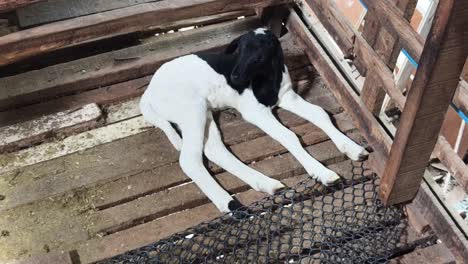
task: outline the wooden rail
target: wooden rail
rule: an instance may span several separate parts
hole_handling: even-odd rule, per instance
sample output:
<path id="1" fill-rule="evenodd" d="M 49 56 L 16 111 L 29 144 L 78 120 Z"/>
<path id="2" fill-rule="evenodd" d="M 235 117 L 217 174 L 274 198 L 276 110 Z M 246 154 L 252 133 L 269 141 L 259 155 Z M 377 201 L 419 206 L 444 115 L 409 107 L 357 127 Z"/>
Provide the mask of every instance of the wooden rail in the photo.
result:
<path id="1" fill-rule="evenodd" d="M 351 49 L 355 56 L 355 64 L 359 70 L 365 72 L 370 68 L 373 75 L 369 78 L 368 83 L 364 85 L 360 100 L 372 111 L 375 112 L 382 94 L 378 89 L 383 89 L 395 102 L 397 107 L 403 110 L 405 106 L 406 99 L 401 92 L 395 85 L 393 74 L 387 63 L 352 26 L 344 16 L 340 12 L 333 2 L 322 0 L 310 1 L 312 0 L 306 0 L 307 3 L 320 19 L 323 25 L 340 46 L 340 43 L 346 43 L 348 39 L 354 40 L 354 45 Z M 445 164 L 460 164 L 461 160 L 455 155 L 450 147 L 445 145 L 446 142 L 441 135 L 437 140 L 438 158 Z M 406 45 L 412 45 L 414 51 L 413 55 L 417 59 L 421 56 L 416 52 L 423 49 L 418 47 L 418 41 L 414 41 L 415 38 L 407 37 L 414 34 L 406 34 Z M 454 174 L 458 181 L 462 182 L 466 181 L 460 173 Z M 400 31 L 390 31 L 397 37 L 401 39 Z M 399 11 L 392 12 L 397 13 L 400 19 L 403 13 Z M 387 20 L 379 18 L 379 22 L 383 24 Z M 451 172 L 463 170 L 459 167 L 455 168 Z M 342 51 L 350 49 L 347 47 L 341 47 Z M 466 58 L 462 54 L 460 58 Z M 324 21 L 324 17 L 329 18 Z M 456 72 L 459 76 L 460 71 Z M 428 157 L 425 164 L 429 161 Z M 454 158 L 459 160 L 454 161 Z M 383 170 L 378 171 L 383 172 Z"/>
<path id="2" fill-rule="evenodd" d="M 423 174 L 437 141 L 444 118 L 458 83 L 461 71 L 468 51 L 465 44 L 464 34 L 468 33 L 466 26 L 468 22 L 468 3 L 463 0 L 447 0 L 440 2 L 432 28 L 420 61 L 418 70 L 408 95 L 408 102 L 405 106 L 385 170 L 383 175 L 381 187 L 381 197 L 386 204 L 393 204 L 408 201 L 414 198 L 420 186 Z"/>
<path id="3" fill-rule="evenodd" d="M 422 38 L 411 26 L 407 19 L 404 18 L 404 14 L 394 3 L 389 0 L 381 0 L 377 1 L 373 0 L 362 0 L 367 6 L 370 12 L 373 12 L 375 16 L 379 19 L 381 25 L 382 25 L 393 35 L 398 36 L 403 46 L 413 58 L 418 62 L 423 49 L 423 44 L 424 42 Z"/>
<path id="4" fill-rule="evenodd" d="M 395 68 L 397 57 L 400 51 L 399 37 L 398 36 L 387 31 L 384 25 L 379 22 L 378 14 L 371 12 L 367 12 L 366 16 L 366 20 L 362 35 L 365 40 L 372 46 L 391 70 Z M 375 71 L 371 70 L 371 72 L 366 74 L 366 78 L 364 84 L 361 95 L 367 107 L 375 116 L 379 116 L 385 96 L 385 93 L 381 79 L 375 76 L 379 75 Z M 404 18 L 409 21 L 415 10 L 417 0 L 404 0 L 399 2 L 399 7 L 405 14 Z"/>
<path id="5" fill-rule="evenodd" d="M 23 6 L 29 5 L 38 2 L 43 1 L 45 0 L 0 0 L 0 13 L 7 12 Z"/>
<path id="6" fill-rule="evenodd" d="M 291 2 L 290 0 L 241 0 L 237 1 L 223 0 L 175 0 L 171 1 L 162 1 L 154 3 L 148 3 L 86 16 L 57 22 L 13 33 L 0 38 L 0 66 L 9 64 L 26 58 L 84 42 L 140 31 L 148 30 L 159 25 L 170 23 L 180 20 L 202 16 L 206 16 L 233 11 L 259 8 Z"/>

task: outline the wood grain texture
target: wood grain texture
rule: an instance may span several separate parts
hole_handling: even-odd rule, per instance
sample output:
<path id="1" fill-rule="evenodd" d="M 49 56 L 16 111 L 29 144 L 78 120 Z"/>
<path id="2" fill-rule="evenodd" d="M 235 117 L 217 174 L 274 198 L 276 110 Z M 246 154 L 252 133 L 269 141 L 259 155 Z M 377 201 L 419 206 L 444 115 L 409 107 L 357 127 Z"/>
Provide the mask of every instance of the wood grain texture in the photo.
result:
<path id="1" fill-rule="evenodd" d="M 439 200 L 432 192 L 430 188 L 426 183 L 422 183 L 419 191 L 412 203 L 422 216 L 430 223 L 431 227 L 437 234 L 439 238 L 444 244 L 449 249 L 456 259 L 457 263 L 465 263 L 468 258 L 468 242 L 465 235 L 454 222 L 444 207 Z"/>
<path id="2" fill-rule="evenodd" d="M 13 261 L 8 261 L 3 264 L 73 264 L 72 258 L 68 252 L 62 253 L 58 253 L 53 252 L 55 253 L 51 253 L 43 255 L 37 255 L 27 258 L 19 260 Z"/>
<path id="3" fill-rule="evenodd" d="M 286 0 L 242 0 L 238 1 L 220 0 L 173 0 L 148 3 L 67 20 L 17 32 L 0 38 L 0 48 L 2 52 L 0 56 L 0 66 L 32 56 L 44 53 L 71 45 L 108 37 L 146 30 L 152 27 L 181 20 L 202 16 L 212 15 L 231 11 L 244 10 L 257 7 L 263 7 L 290 2 Z"/>
<path id="4" fill-rule="evenodd" d="M 21 28 L 28 27 L 52 22 L 102 12 L 131 6 L 146 3 L 162 1 L 160 0 L 115 0 L 111 1 L 105 0 L 50 0 L 48 1 L 41 1 L 28 6 L 23 7 L 17 10 L 18 21 Z"/>
<path id="5" fill-rule="evenodd" d="M 401 92 L 396 88 L 392 71 L 387 66 L 385 62 L 381 59 L 377 53 L 357 31 L 352 26 L 346 18 L 338 13 L 333 16 L 334 19 L 322 20 L 321 21 L 328 32 L 332 32 L 334 28 L 343 28 L 347 32 L 353 32 L 353 42 L 354 44 L 353 53 L 356 57 L 354 61 L 360 72 L 363 70 L 358 67 L 359 64 L 366 69 L 370 69 L 374 70 L 382 81 L 383 87 L 385 91 L 399 106 L 404 106 L 405 98 Z M 328 13 L 334 13 L 338 12 L 336 5 L 333 1 L 319 0 L 307 2 L 315 13 L 325 12 Z M 333 35 L 335 40 L 340 39 L 342 35 Z M 357 65 L 356 62 L 360 62 Z"/>
<path id="6" fill-rule="evenodd" d="M 3 127 L 0 127 L 0 153 L 4 152 L 17 150 L 24 147 L 39 143 L 44 140 L 53 135 L 68 135 L 72 133 L 76 133 L 90 129 L 98 125 L 98 119 L 101 118 L 101 109 L 96 104 L 92 103 L 79 108 L 57 113 L 51 115 L 43 116 L 39 118 L 25 122 Z"/>
<path id="7" fill-rule="evenodd" d="M 461 0 L 447 0 L 439 3 L 434 22 L 421 59 L 420 64 L 408 96 L 408 101 L 402 113 L 401 119 L 384 173 L 381 186 L 381 198 L 387 204 L 394 204 L 408 201 L 414 198 L 419 188 L 423 175 L 424 170 L 427 165 L 438 138 L 440 130 L 445 114 L 458 83 L 460 74 L 468 51 L 465 46 L 468 41 L 468 36 L 466 27 L 468 15 L 468 2 Z"/>
<path id="8" fill-rule="evenodd" d="M 373 1 L 371 0 L 361 0 L 369 7 L 369 12 L 373 12 L 375 16 L 379 19 L 380 24 L 386 28 L 391 35 L 398 36 L 402 45 L 415 60 L 419 61 L 421 54 L 423 49 L 424 41 L 420 35 L 413 29 L 408 21 L 404 17 L 405 12 L 399 9 L 392 1 L 388 0 Z"/>
<path id="9" fill-rule="evenodd" d="M 396 61 L 394 54 L 399 54 L 400 48 L 399 42 L 399 37 L 388 32 L 385 27 L 381 25 L 376 13 L 372 12 L 367 12 L 366 17 L 366 21 L 362 35 L 365 40 L 374 48 L 376 52 L 392 71 L 395 67 Z M 378 116 L 380 112 L 385 95 L 385 91 L 382 87 L 382 81 L 372 69 L 369 75 L 367 73 L 361 95 L 366 105 L 374 115 Z M 402 0 L 398 2 L 398 8 L 403 11 L 405 15 L 404 18 L 409 21 L 415 9 L 417 0 Z"/>
<path id="10" fill-rule="evenodd" d="M 384 162 L 389 152 L 391 145 L 391 139 L 369 110 L 365 106 L 361 99 L 357 95 L 333 63 L 326 53 L 295 12 L 291 12 L 287 26 L 294 34 L 298 41 L 303 47 L 311 62 L 322 77 L 324 81 L 340 103 L 350 116 L 355 125 L 378 154 L 380 162 Z"/>
<path id="11" fill-rule="evenodd" d="M 437 244 L 421 249 L 417 249 L 414 251 L 397 258 L 390 261 L 391 264 L 424 264 L 428 263 L 435 264 L 456 264 L 456 260 L 448 248 L 443 244 Z"/>
<path id="12" fill-rule="evenodd" d="M 158 37 L 151 42 L 128 48 L 101 54 L 90 57 L 55 65 L 13 76 L 0 79 L 0 86 L 2 90 L 0 97 L 0 111 L 19 105 L 36 102 L 40 100 L 50 98 L 56 95 L 85 90 L 145 76 L 151 74 L 163 63 L 176 57 L 196 52 L 210 50 L 223 47 L 242 34 L 259 25 L 259 20 L 252 18 L 203 27 L 186 32 L 179 32 Z"/>
<path id="13" fill-rule="evenodd" d="M 25 6 L 30 5 L 37 2 L 43 1 L 45 0 L 0 0 L 0 13 L 6 12 Z"/>
<path id="14" fill-rule="evenodd" d="M 468 192 L 468 167 L 454 150 L 444 137 L 440 135 L 439 137 L 433 153 L 448 169 L 452 176 L 456 179 L 457 183 L 461 185 L 466 192 Z"/>

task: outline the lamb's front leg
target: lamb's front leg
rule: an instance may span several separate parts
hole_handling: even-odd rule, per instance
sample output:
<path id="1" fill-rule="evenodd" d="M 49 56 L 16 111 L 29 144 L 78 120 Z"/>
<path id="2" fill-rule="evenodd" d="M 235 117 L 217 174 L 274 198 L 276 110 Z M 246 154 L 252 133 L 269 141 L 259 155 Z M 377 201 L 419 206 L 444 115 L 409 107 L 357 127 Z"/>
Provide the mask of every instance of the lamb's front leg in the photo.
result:
<path id="1" fill-rule="evenodd" d="M 282 125 L 275 117 L 272 113 L 270 108 L 258 103 L 251 90 L 245 90 L 243 94 L 238 108 L 245 120 L 255 125 L 264 131 L 274 139 L 281 143 L 284 147 L 288 149 L 293 156 L 303 165 L 308 174 L 317 179 L 325 185 L 332 185 L 338 182 L 340 178 L 337 174 L 323 165 L 307 153 L 294 133 Z"/>
<path id="2" fill-rule="evenodd" d="M 316 105 L 314 105 L 306 101 L 298 95 L 291 89 L 284 94 L 280 99 L 279 107 L 283 108 L 296 114 L 302 117 L 323 130 L 335 144 L 339 150 L 353 160 L 363 160 L 367 158 L 369 154 L 363 147 L 357 144 L 337 129 L 331 121 L 329 116 L 324 109 Z"/>

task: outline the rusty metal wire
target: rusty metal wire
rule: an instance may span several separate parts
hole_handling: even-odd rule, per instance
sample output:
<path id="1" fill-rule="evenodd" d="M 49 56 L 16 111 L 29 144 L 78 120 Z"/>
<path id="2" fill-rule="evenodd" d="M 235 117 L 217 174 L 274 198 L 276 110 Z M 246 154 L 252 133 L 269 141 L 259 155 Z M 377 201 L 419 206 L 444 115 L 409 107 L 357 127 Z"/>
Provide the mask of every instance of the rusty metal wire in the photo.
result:
<path id="1" fill-rule="evenodd" d="M 400 207 L 385 207 L 378 198 L 377 194 L 379 179 L 359 162 L 353 162 L 353 176 L 338 186 L 328 189 L 310 178 L 273 196 L 268 197 L 236 213 L 236 217 L 229 214 L 194 227 L 165 239 L 102 262 L 103 263 L 299 263 L 303 264 L 316 263 L 386 263 L 395 250 L 404 227 L 402 224 L 403 212 Z"/>

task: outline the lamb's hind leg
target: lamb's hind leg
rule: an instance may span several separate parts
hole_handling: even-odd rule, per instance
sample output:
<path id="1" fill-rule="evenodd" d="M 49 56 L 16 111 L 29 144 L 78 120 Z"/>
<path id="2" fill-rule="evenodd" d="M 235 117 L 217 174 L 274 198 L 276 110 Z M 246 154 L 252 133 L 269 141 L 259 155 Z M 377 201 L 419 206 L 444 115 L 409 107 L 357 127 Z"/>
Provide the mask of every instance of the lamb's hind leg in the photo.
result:
<path id="1" fill-rule="evenodd" d="M 203 163 L 203 150 L 204 132 L 206 120 L 206 108 L 202 109 L 197 109 L 194 111 L 188 111 L 181 122 L 178 123 L 182 131 L 182 145 L 179 162 L 181 167 L 185 174 L 193 180 L 202 191 L 215 205 L 221 212 L 229 212 L 241 206 L 238 202 L 234 200 L 213 178 L 206 169 Z"/>
<path id="2" fill-rule="evenodd" d="M 237 177 L 249 185 L 255 190 L 271 194 L 285 186 L 277 180 L 270 178 L 246 165 L 236 158 L 224 145 L 219 131 L 214 120 L 210 118 L 208 119 L 209 125 L 209 133 L 207 141 L 205 145 L 204 151 L 207 158 L 216 164 Z"/>
<path id="3" fill-rule="evenodd" d="M 369 154 L 363 147 L 357 144 L 336 128 L 331 121 L 330 118 L 323 108 L 312 104 L 306 101 L 298 95 L 293 90 L 289 90 L 281 97 L 279 106 L 300 116 L 322 129 L 330 138 L 341 152 L 346 154 L 352 160 L 365 160 Z"/>

